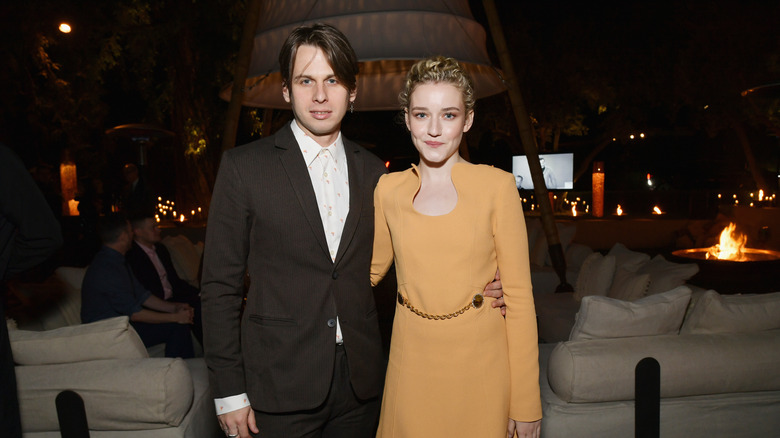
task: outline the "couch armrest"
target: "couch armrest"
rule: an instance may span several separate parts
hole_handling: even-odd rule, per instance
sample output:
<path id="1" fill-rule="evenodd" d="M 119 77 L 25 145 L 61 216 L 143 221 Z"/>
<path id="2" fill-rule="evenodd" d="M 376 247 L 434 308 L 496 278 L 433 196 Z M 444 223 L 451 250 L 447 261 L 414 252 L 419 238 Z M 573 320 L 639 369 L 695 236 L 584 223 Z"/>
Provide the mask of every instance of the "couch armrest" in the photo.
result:
<path id="1" fill-rule="evenodd" d="M 23 432 L 54 431 L 59 430 L 54 400 L 61 390 L 71 389 L 83 398 L 90 428 L 97 430 L 139 430 L 164 428 L 178 425 L 190 409 L 193 401 L 193 381 L 189 370 L 183 359 L 160 358 L 101 360 L 56 365 L 20 366 L 15 368 L 17 379 Z"/>
<path id="2" fill-rule="evenodd" d="M 550 386 L 559 398 L 567 402 L 581 403 L 629 400 L 634 400 L 634 372 L 636 364 L 645 357 L 654 357 L 661 365 L 661 397 L 665 398 L 728 393 L 780 390 L 780 369 L 777 365 L 780 361 L 780 329 L 762 332 L 703 335 L 673 335 L 570 341 L 558 344 L 550 356 L 547 372 Z"/>

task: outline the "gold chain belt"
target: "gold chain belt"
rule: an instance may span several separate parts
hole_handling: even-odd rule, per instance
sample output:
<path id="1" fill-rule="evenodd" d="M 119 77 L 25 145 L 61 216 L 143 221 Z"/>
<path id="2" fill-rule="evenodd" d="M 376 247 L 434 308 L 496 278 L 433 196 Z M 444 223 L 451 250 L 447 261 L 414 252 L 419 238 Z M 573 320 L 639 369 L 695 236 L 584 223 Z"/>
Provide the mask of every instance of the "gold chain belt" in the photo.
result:
<path id="1" fill-rule="evenodd" d="M 484 297 L 481 293 L 475 294 L 470 303 L 459 310 L 448 314 L 440 315 L 431 315 L 420 310 L 411 305 L 408 299 L 404 297 L 400 292 L 397 292 L 398 303 L 406 307 L 415 314 L 423 318 L 434 320 L 441 320 L 454 318 L 464 313 L 471 308 L 479 309 L 482 305 L 484 301 Z"/>

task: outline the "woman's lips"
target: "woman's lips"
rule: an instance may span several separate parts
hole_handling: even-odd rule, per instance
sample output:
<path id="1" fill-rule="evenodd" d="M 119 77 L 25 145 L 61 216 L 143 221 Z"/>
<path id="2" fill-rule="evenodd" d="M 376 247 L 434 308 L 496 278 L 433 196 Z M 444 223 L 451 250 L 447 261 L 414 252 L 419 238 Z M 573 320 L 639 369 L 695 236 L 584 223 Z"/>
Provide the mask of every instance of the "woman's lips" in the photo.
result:
<path id="1" fill-rule="evenodd" d="M 443 143 L 441 142 L 431 141 L 426 141 L 425 144 L 431 147 L 435 147 L 434 148 L 441 146 Z"/>

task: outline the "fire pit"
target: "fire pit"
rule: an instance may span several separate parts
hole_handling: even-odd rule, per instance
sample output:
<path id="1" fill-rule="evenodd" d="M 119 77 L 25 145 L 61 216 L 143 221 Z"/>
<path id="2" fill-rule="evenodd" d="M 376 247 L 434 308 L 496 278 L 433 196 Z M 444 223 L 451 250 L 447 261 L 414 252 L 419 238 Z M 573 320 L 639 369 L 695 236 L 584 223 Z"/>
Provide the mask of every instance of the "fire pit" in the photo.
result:
<path id="1" fill-rule="evenodd" d="M 712 289 L 724 294 L 747 293 L 764 293 L 780 291 L 780 252 L 771 250 L 748 248 L 744 246 L 747 240 L 745 236 L 736 232 L 735 224 L 730 224 L 721 234 L 719 243 L 709 248 L 698 248 L 677 250 L 672 252 L 672 259 L 678 262 L 696 262 L 699 267 L 699 272 L 687 282 L 691 284 L 708 289 Z"/>

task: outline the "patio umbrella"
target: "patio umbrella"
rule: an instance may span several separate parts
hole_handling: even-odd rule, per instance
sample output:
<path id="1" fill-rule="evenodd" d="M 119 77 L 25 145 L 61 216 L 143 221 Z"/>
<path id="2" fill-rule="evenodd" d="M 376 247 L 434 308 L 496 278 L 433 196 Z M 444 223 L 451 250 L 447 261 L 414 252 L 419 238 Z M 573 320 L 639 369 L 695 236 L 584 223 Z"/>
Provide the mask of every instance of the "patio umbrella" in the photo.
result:
<path id="1" fill-rule="evenodd" d="M 467 0 L 366 0 L 358 2 L 349 2 L 330 0 L 298 0 L 292 1 L 270 0 L 261 2 L 248 74 L 245 83 L 242 104 L 246 106 L 289 110 L 289 105 L 282 98 L 278 56 L 282 43 L 293 29 L 301 25 L 323 22 L 335 26 L 345 34 L 353 46 L 360 62 L 360 73 L 358 79 L 358 98 L 355 104 L 355 111 L 393 110 L 398 108 L 397 96 L 408 68 L 417 60 L 434 55 L 443 55 L 457 58 L 474 78 L 477 99 L 504 91 L 505 87 L 497 70 L 491 66 L 486 49 L 486 34 L 481 25 L 473 19 Z M 232 83 L 224 88 L 220 94 L 223 99 L 230 100 Z"/>

